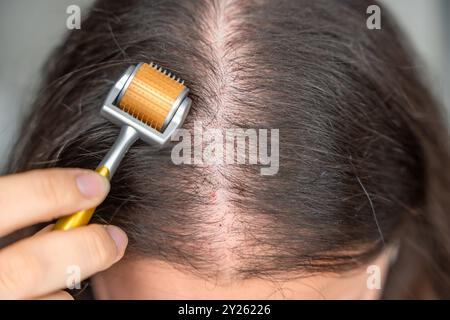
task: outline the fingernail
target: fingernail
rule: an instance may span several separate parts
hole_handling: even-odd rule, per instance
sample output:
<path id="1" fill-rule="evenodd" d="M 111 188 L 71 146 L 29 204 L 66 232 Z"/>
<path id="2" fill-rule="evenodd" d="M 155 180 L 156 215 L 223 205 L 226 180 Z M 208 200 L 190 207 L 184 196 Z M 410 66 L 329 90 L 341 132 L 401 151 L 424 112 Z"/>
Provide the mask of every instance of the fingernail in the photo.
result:
<path id="1" fill-rule="evenodd" d="M 109 184 L 107 179 L 98 174 L 94 172 L 83 172 L 76 177 L 76 182 L 79 190 L 85 197 L 90 198 L 94 198 L 102 196 L 106 194 L 109 190 Z"/>
<path id="2" fill-rule="evenodd" d="M 128 238 L 124 231 L 123 231 L 119 228 L 115 226 L 110 225 L 106 225 L 105 227 L 108 233 L 111 237 L 115 243 L 116 246 L 118 250 L 118 258 L 122 257 L 124 253 L 128 243 Z"/>

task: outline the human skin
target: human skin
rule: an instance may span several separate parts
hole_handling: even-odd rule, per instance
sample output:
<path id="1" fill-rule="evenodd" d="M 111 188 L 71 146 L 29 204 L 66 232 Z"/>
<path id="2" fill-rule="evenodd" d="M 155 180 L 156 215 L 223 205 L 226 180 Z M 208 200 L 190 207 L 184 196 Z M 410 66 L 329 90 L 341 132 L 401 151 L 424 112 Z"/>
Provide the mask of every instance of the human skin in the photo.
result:
<path id="1" fill-rule="evenodd" d="M 16 242 L 0 250 L 0 299 L 73 299 L 70 295 L 63 290 L 67 285 L 67 271 L 69 266 L 78 265 L 82 279 L 108 268 L 123 257 L 128 240 L 126 234 L 117 227 L 93 224 L 68 231 L 50 231 L 54 225 L 50 225 L 31 237 Z M 20 229 L 41 222 L 46 222 L 85 208 L 95 207 L 103 201 L 109 190 L 109 184 L 107 180 L 93 171 L 78 169 L 43 169 L 0 177 L 0 238 Z"/>
<path id="2" fill-rule="evenodd" d="M 109 269 L 96 275 L 91 279 L 96 299 L 377 299 L 381 296 L 382 287 L 370 289 L 367 284 L 368 275 L 367 270 L 368 265 L 344 274 L 323 274 L 306 277 L 297 277 L 293 274 L 286 275 L 284 280 L 274 277 L 270 279 L 255 278 L 246 280 L 230 279 L 225 280 L 215 279 L 207 279 L 196 275 L 184 268 L 176 268 L 168 263 L 147 258 L 140 259 L 124 259 Z M 383 283 L 387 272 L 389 255 L 386 251 L 371 264 L 380 267 L 381 283 Z"/>
<path id="3" fill-rule="evenodd" d="M 0 250 L 0 299 L 73 299 L 70 295 L 63 290 L 66 286 L 68 265 L 78 265 L 82 271 L 82 280 L 92 276 L 94 294 L 97 299 L 377 299 L 382 291 L 369 289 L 367 285 L 367 265 L 346 274 L 317 274 L 313 276 L 299 277 L 294 274 L 286 274 L 283 280 L 277 277 L 240 280 L 236 278 L 217 277 L 213 280 L 198 276 L 184 268 L 178 268 L 168 263 L 148 258 L 131 258 L 122 260 L 127 244 L 127 237 L 123 231 L 113 226 L 91 225 L 68 231 L 51 231 L 52 224 L 33 236 L 10 245 Z M 0 177 L 0 237 L 22 228 L 40 222 L 49 221 L 87 207 L 94 207 L 102 201 L 109 190 L 109 185 L 106 179 L 92 171 L 77 169 L 45 169 Z M 376 259 L 372 264 L 378 266 L 383 280 L 387 271 L 389 256 L 386 252 Z"/>

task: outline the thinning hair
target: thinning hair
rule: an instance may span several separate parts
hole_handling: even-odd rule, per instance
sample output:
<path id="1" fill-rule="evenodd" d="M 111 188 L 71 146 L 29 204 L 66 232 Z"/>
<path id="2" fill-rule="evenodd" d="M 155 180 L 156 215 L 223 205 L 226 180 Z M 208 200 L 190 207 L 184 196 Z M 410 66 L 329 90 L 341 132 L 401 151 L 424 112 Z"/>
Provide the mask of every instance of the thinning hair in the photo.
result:
<path id="1" fill-rule="evenodd" d="M 10 162 L 9 172 L 54 166 L 94 168 L 112 145 L 119 129 L 99 116 L 99 109 L 106 94 L 120 74 L 132 63 L 155 61 L 180 76 L 191 90 L 193 105 L 184 127 L 191 130 L 195 120 L 210 128 L 279 128 L 280 168 L 275 176 L 262 176 L 257 165 L 176 165 L 170 160 L 171 146 L 158 150 L 139 141 L 128 153 L 112 182 L 111 193 L 96 214 L 96 220 L 118 225 L 125 229 L 130 239 L 129 254 L 160 259 L 205 276 L 243 278 L 282 275 L 296 276 L 321 272 L 339 272 L 352 269 L 371 260 L 390 244 L 400 243 L 400 258 L 390 275 L 407 274 L 414 280 L 395 285 L 395 290 L 385 292 L 386 297 L 414 297 L 424 292 L 413 291 L 419 279 L 429 283 L 435 295 L 450 297 L 449 262 L 449 190 L 447 132 L 436 104 L 418 78 L 415 66 L 384 8 L 382 30 L 369 30 L 366 26 L 366 10 L 371 1 L 280 0 L 182 1 L 176 0 L 120 1 L 102 0 L 95 3 L 80 30 L 72 31 L 48 61 L 45 72 L 46 77 Z"/>

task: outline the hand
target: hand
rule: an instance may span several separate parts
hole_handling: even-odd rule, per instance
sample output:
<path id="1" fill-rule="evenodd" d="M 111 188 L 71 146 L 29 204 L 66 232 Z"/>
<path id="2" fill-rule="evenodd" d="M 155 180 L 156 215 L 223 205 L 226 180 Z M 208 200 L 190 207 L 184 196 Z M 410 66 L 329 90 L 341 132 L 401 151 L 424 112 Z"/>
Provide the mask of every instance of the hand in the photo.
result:
<path id="1" fill-rule="evenodd" d="M 31 237 L 17 242 L 0 250 L 0 299 L 28 299 L 32 298 L 57 299 L 73 299 L 68 293 L 61 290 L 67 287 L 68 267 L 76 265 L 81 272 L 81 279 L 85 279 L 98 272 L 108 268 L 122 258 L 128 242 L 126 234 L 120 229 L 113 226 L 89 225 L 67 231 L 51 231 L 51 227 L 47 227 Z M 102 202 L 109 190 L 109 181 L 93 171 L 78 169 L 44 169 L 0 177 L 0 238 L 18 229 L 41 222 L 50 221 L 58 217 L 70 214 L 79 210 L 94 207 Z"/>

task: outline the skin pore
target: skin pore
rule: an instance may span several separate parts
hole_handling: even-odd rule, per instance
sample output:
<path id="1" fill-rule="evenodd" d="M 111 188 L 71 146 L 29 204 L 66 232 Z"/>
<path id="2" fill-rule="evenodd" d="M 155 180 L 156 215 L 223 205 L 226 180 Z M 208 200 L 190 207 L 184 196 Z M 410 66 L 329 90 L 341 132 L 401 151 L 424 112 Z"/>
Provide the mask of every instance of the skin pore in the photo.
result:
<path id="1" fill-rule="evenodd" d="M 176 268 L 172 265 L 165 262 L 147 258 L 137 259 L 124 259 L 107 270 L 95 275 L 91 280 L 94 295 L 96 299 L 376 299 L 380 298 L 390 262 L 391 250 L 387 250 L 370 264 L 379 267 L 381 288 L 369 288 L 366 281 L 370 275 L 367 270 L 367 265 L 343 274 L 323 274 L 286 280 L 257 278 L 241 280 L 224 280 L 203 278 L 187 271 Z"/>

